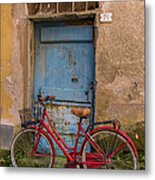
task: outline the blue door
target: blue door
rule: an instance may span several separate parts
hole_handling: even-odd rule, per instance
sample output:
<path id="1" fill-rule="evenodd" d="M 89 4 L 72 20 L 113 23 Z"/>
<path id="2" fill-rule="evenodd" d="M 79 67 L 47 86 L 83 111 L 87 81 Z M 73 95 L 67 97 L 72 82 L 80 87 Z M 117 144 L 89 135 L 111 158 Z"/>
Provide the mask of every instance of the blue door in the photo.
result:
<path id="1" fill-rule="evenodd" d="M 46 23 L 36 23 L 35 28 L 35 52 L 34 75 L 34 96 L 35 100 L 40 90 L 43 96 L 50 95 L 56 96 L 56 100 L 55 100 L 50 108 L 49 112 L 59 132 L 64 138 L 69 145 L 73 145 L 74 141 L 71 139 L 72 135 L 76 133 L 77 127 L 77 117 L 71 114 L 71 108 L 76 106 L 79 107 L 93 107 L 93 101 L 94 103 L 93 94 L 94 94 L 92 86 L 94 82 L 94 55 L 93 32 L 93 27 L 90 25 L 84 25 L 78 26 L 58 24 Z M 83 124 L 88 125 L 89 119 Z"/>

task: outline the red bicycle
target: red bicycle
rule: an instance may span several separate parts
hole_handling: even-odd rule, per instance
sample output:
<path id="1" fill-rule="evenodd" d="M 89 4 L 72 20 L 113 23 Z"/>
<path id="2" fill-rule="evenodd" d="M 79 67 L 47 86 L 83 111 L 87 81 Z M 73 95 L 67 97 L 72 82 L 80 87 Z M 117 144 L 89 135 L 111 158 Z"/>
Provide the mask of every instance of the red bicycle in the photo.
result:
<path id="1" fill-rule="evenodd" d="M 138 169 L 138 154 L 135 146 L 133 142 L 126 133 L 120 130 L 120 125 L 119 121 L 115 120 L 111 120 L 102 122 L 98 122 L 93 124 L 93 130 L 91 129 L 92 125 L 88 126 L 87 130 L 82 129 L 82 120 L 87 117 L 90 113 L 90 109 L 86 108 L 75 108 L 71 110 L 73 114 L 79 117 L 78 128 L 74 147 L 69 147 L 58 133 L 53 124 L 47 112 L 46 108 L 46 101 L 52 101 L 56 98 L 53 96 L 48 96 L 44 98 L 38 96 L 38 103 L 43 107 L 42 118 L 39 122 L 37 121 L 33 121 L 29 122 L 28 126 L 19 132 L 15 137 L 12 143 L 11 148 L 11 158 L 13 166 L 18 167 L 51 167 L 53 166 L 56 154 L 53 141 L 55 142 L 65 155 L 67 159 L 67 163 L 66 167 L 71 168 L 85 168 L 108 169 Z M 77 146 L 78 146 L 79 138 L 83 134 L 84 138 L 79 152 Z"/>

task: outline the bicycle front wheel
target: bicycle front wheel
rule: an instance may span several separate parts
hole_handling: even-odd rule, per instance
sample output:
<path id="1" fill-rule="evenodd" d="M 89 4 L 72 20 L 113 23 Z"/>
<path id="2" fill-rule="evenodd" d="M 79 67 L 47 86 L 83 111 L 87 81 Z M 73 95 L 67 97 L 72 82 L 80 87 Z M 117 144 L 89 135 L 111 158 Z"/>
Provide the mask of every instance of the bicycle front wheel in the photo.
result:
<path id="1" fill-rule="evenodd" d="M 53 163 L 54 159 L 54 151 L 49 141 L 46 136 L 42 133 L 41 133 L 39 138 L 38 140 L 38 144 L 36 145 L 37 137 L 37 130 L 33 129 L 25 129 L 20 132 L 17 135 L 14 139 L 11 146 L 11 158 L 13 166 L 18 167 L 51 167 Z M 36 146 L 35 149 L 33 153 L 32 150 L 35 147 L 33 146 Z"/>
<path id="2" fill-rule="evenodd" d="M 82 152 L 82 156 L 83 168 L 87 168 L 106 169 L 118 169 L 122 170 L 125 169 L 127 170 L 132 169 L 136 169 L 138 168 L 137 159 L 135 152 L 132 146 L 124 136 L 117 131 L 113 130 L 102 129 L 102 130 L 94 132 L 91 136 L 92 141 L 98 146 L 98 149 L 94 148 L 92 144 L 87 140 L 84 144 Z"/>

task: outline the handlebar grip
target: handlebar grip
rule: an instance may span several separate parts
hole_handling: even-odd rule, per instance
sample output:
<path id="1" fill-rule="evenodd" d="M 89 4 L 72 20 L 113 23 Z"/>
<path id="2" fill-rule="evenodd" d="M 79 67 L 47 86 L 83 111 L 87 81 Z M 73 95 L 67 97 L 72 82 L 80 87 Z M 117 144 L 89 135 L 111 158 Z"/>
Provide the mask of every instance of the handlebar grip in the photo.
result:
<path id="1" fill-rule="evenodd" d="M 45 101 L 45 98 L 39 97 L 38 96 L 38 100 L 41 101 Z"/>
<path id="2" fill-rule="evenodd" d="M 49 99 L 54 100 L 56 97 L 57 96 L 48 96 Z"/>
<path id="3" fill-rule="evenodd" d="M 42 102 L 44 102 L 45 100 L 45 102 L 49 100 L 53 100 L 57 97 L 55 96 L 47 96 L 44 98 L 38 96 L 38 100 Z"/>

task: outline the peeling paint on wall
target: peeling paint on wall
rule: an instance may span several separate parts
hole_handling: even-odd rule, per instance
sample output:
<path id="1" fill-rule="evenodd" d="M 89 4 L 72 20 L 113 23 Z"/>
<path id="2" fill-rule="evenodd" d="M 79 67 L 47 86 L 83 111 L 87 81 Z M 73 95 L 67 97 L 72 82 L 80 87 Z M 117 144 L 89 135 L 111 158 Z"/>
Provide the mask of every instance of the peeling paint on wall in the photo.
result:
<path id="1" fill-rule="evenodd" d="M 51 120 L 52 118 L 52 123 L 53 123 L 56 129 L 63 139 L 65 140 L 66 144 L 70 146 L 70 147 L 74 147 L 75 143 L 75 138 L 77 133 L 78 127 L 79 118 L 72 114 L 71 112 L 72 108 L 76 108 L 72 106 L 53 105 L 49 105 L 48 108 L 47 112 L 49 113 Z M 85 130 L 89 124 L 89 118 L 85 119 L 84 118 L 82 122 L 82 126 Z M 55 144 L 56 151 L 57 153 L 62 155 L 63 154 L 60 150 L 58 146 Z M 84 137 L 83 138 L 82 134 L 79 140 L 79 143 L 78 150 L 80 150 L 80 144 L 82 141 Z"/>
<path id="2" fill-rule="evenodd" d="M 0 37 L 1 35 L 1 55 L 0 59 L 1 63 L 1 104 L 2 108 L 1 115 L 1 121 L 6 123 L 11 122 L 12 118 L 12 117 L 9 112 L 9 108 L 12 104 L 12 101 L 8 91 L 7 90 L 7 86 L 12 87 L 12 80 L 11 75 L 12 77 L 13 68 L 10 61 L 11 61 L 11 58 L 13 46 L 13 30 L 12 25 L 13 27 L 12 17 L 12 13 L 11 15 L 12 9 L 12 5 L 8 4 L 9 5 L 1 4 L 1 14 L 0 12 L 1 18 L 1 27 L 0 25 L 1 30 L 0 33 L 1 31 Z"/>
<path id="3" fill-rule="evenodd" d="M 139 119 L 144 120 L 144 54 L 144 1 L 126 1 L 124 2 L 104 2 L 101 7 L 101 12 L 109 12 L 113 13 L 113 21 L 109 23 L 102 23 L 97 22 L 98 33 L 96 44 L 96 78 L 97 82 L 96 101 L 96 119 L 100 120 L 107 119 L 110 117 L 117 118 L 119 113 L 120 115 L 120 119 L 122 123 L 126 123 L 132 121 L 133 122 Z M 127 114 L 125 109 L 117 108 L 115 107 L 124 107 L 125 104 L 125 107 L 129 107 L 132 117 Z M 135 104 L 137 109 L 141 109 L 137 116 L 135 109 L 130 107 Z M 117 109 L 115 114 L 114 107 Z M 112 114 L 110 109 L 113 109 Z M 125 114 L 123 116 L 120 114 Z"/>
<path id="4" fill-rule="evenodd" d="M 95 119 L 100 121 L 110 118 L 120 118 L 122 123 L 129 123 L 141 120 L 144 121 L 144 1 L 140 0 L 131 1 L 115 2 L 100 2 L 99 9 L 96 10 L 94 25 L 95 33 L 95 45 L 96 53 L 95 57 L 96 61 L 96 78 L 97 84 L 95 104 Z M 26 4 L 5 4 L 1 6 L 1 40 L 2 44 L 1 51 L 1 75 L 2 73 L 1 80 L 1 111 L 3 123 L 13 123 L 15 126 L 20 124 L 18 110 L 31 105 L 33 86 L 33 55 L 34 51 L 33 46 L 33 21 L 41 19 L 41 16 L 28 19 L 27 14 Z M 50 19 L 55 21 L 59 20 L 68 20 L 73 21 L 74 18 L 78 19 L 79 12 L 75 13 L 72 17 L 71 14 L 62 14 L 53 15 Z M 113 20 L 109 23 L 99 23 L 99 14 L 103 12 L 109 12 L 113 13 Z M 89 12 L 81 13 L 80 16 L 88 18 L 89 13 L 94 16 L 94 12 Z M 44 15 L 42 18 L 45 20 L 50 20 Z"/>

